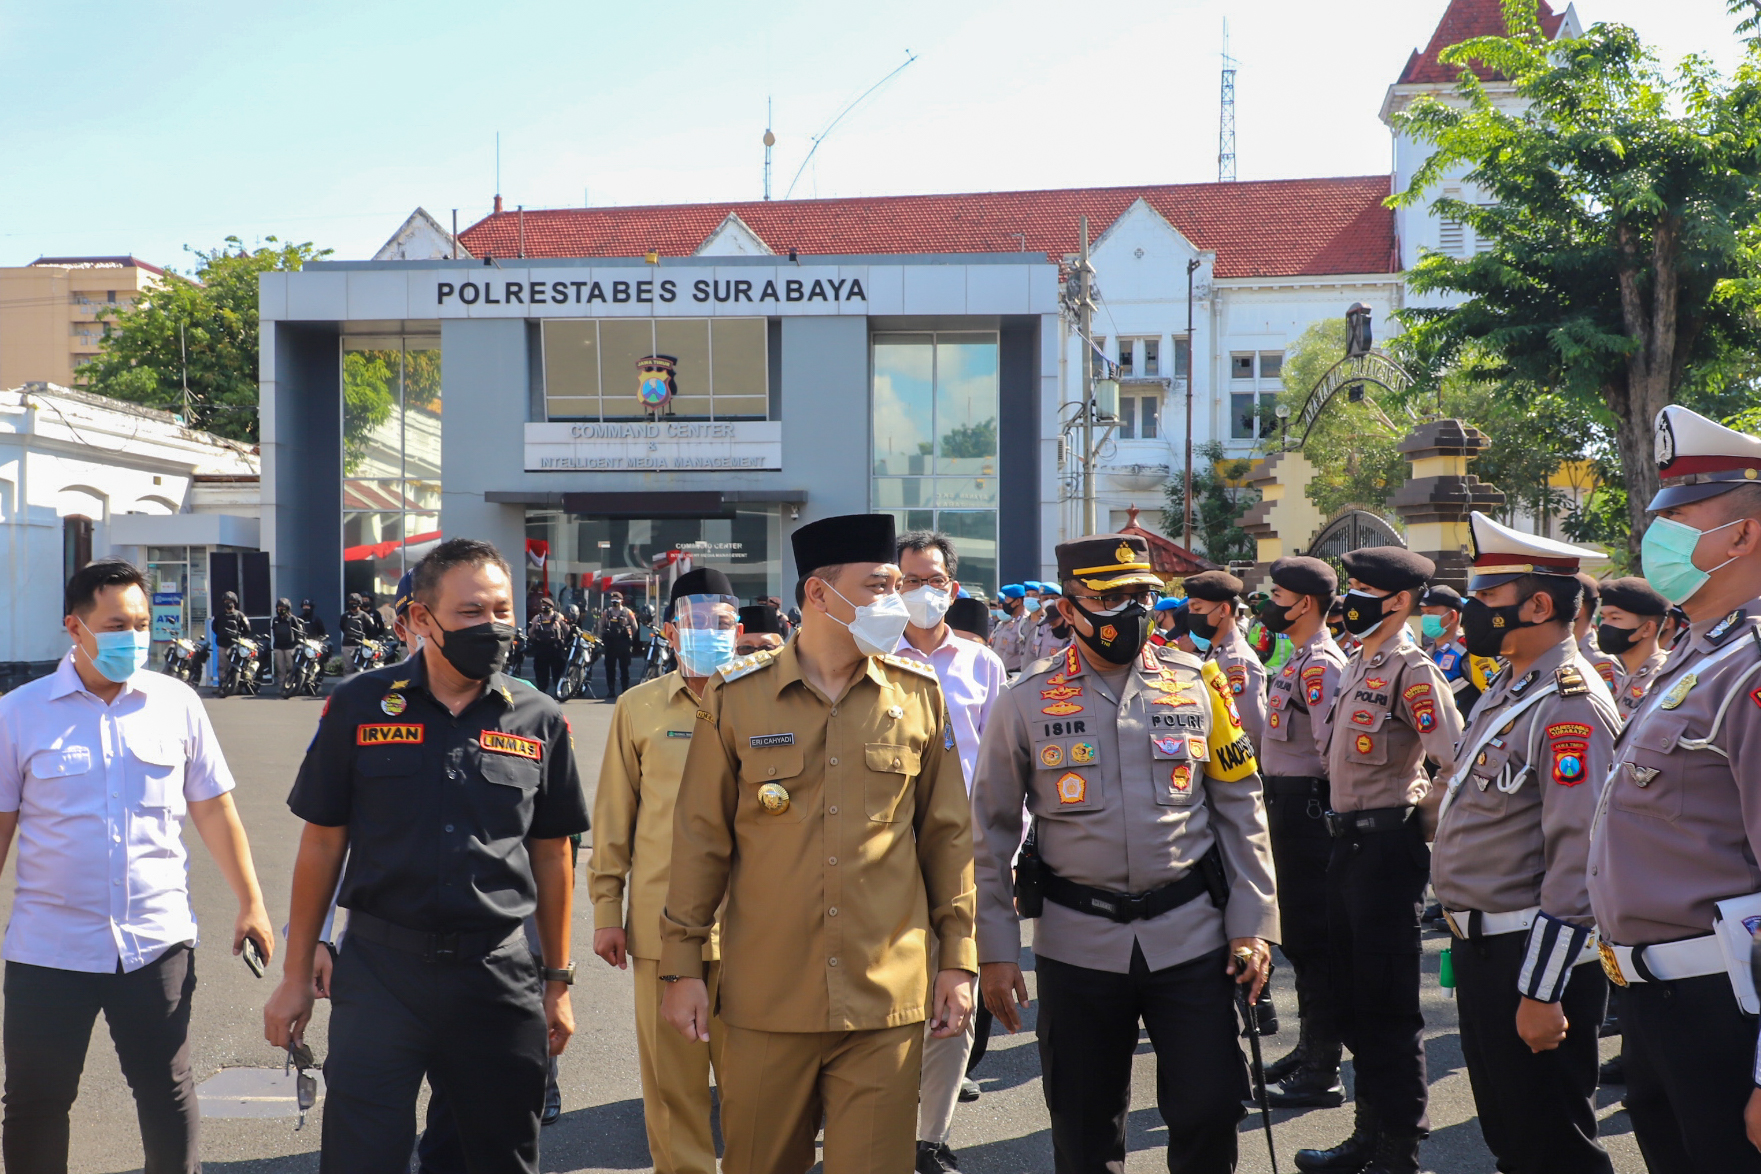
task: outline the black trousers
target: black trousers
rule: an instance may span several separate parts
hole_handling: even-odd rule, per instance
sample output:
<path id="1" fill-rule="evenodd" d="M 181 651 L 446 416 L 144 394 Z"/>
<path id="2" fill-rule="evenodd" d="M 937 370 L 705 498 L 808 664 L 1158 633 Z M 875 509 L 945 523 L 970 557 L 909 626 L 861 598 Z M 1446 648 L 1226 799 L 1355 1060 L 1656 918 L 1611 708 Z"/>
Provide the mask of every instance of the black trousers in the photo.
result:
<path id="1" fill-rule="evenodd" d="M 1622 991 L 1621 1021 L 1627 1084 L 1625 1103 L 1650 1174 L 1688 1174 L 1712 1171 L 1727 1174 L 1761 1171 L 1761 1153 L 1746 1138 L 1743 1111 L 1754 1088 L 1753 1069 L 1757 1033 L 1756 1020 L 1741 1014 L 1727 976 L 1723 973 L 1668 982 L 1632 984 Z"/>
<path id="2" fill-rule="evenodd" d="M 1386 1130 L 1404 1136 L 1428 1131 L 1426 1071 L 1419 994 L 1422 896 L 1429 872 L 1429 855 L 1416 814 L 1400 827 L 1386 831 L 1358 833 L 1334 840 L 1326 881 L 1329 951 L 1341 1036 L 1353 1055 L 1357 1097 L 1375 1107 Z"/>
<path id="3" fill-rule="evenodd" d="M 1307 1033 L 1325 1044 L 1340 1040 L 1328 942 L 1326 878 L 1332 851 L 1332 840 L 1326 828 L 1324 814 L 1329 802 L 1329 789 L 1324 779 L 1314 779 L 1306 789 L 1275 792 L 1269 784 L 1265 793 L 1271 847 L 1277 875 L 1277 896 L 1283 940 L 1280 945 L 1293 970 L 1301 1018 Z"/>
<path id="4" fill-rule="evenodd" d="M 191 1174 L 199 1169 L 198 1140 L 199 1112 L 190 1063 L 188 1033 L 195 974 L 191 948 L 180 944 L 133 973 L 86 973 L 7 961 L 4 982 L 5 1112 L 0 1150 L 8 1174 L 63 1174 L 67 1169 L 70 1130 L 69 1114 L 76 1097 L 95 1018 L 101 1009 L 135 1100 L 145 1159 L 144 1174 Z"/>
<path id="5" fill-rule="evenodd" d="M 406 1171 L 415 1137 L 415 1103 L 424 1074 L 436 1094 L 445 1098 L 467 1169 L 476 1174 L 536 1174 L 539 1124 L 546 1077 L 548 1047 L 539 968 L 522 935 L 516 933 L 489 955 L 469 961 L 433 962 L 350 935 L 345 941 L 334 970 L 321 1165 L 322 1174 L 385 1174 Z"/>
<path id="6" fill-rule="evenodd" d="M 607 649 L 603 656 L 608 694 L 608 698 L 615 699 L 621 692 L 629 687 L 629 671 L 632 654 L 630 650 L 619 651 Z"/>
<path id="7" fill-rule="evenodd" d="M 1250 1093 L 1247 1068 L 1238 1043 L 1232 981 L 1225 973 L 1226 949 L 1152 973 L 1139 947 L 1134 947 L 1128 975 L 1085 968 L 1041 956 L 1036 961 L 1040 1006 L 1037 1031 L 1044 1094 L 1050 1113 L 1056 1174 L 1121 1174 L 1124 1168 L 1131 1071 L 1142 1019 L 1156 1054 L 1158 1110 L 1169 1131 L 1168 1168 L 1174 1174 L 1226 1174 L 1236 1169 L 1238 1124 L 1247 1112 L 1241 1102 Z"/>
<path id="8" fill-rule="evenodd" d="M 994 1022 L 993 1017 L 985 1003 L 980 998 L 975 1009 L 974 1043 L 965 1068 L 966 1077 L 970 1077 L 987 1052 L 989 1040 Z"/>
<path id="9" fill-rule="evenodd" d="M 1501 1171 L 1511 1174 L 1613 1174 L 1610 1158 L 1596 1138 L 1597 1128 L 1593 1101 L 1598 1071 L 1598 1033 L 1606 1005 L 1608 983 L 1597 963 L 1575 966 L 1561 1002 L 1569 1027 L 1563 1044 L 1552 1050 L 1534 1053 L 1516 1032 L 1515 1020 L 1521 997 L 1517 985 L 1528 934 L 1513 932 L 1452 944 L 1461 1042 L 1483 1136 Z"/>
<path id="10" fill-rule="evenodd" d="M 561 679 L 566 662 L 566 657 L 562 649 L 549 646 L 539 646 L 532 649 L 534 676 L 534 683 L 541 692 L 551 693 L 554 685 Z"/>

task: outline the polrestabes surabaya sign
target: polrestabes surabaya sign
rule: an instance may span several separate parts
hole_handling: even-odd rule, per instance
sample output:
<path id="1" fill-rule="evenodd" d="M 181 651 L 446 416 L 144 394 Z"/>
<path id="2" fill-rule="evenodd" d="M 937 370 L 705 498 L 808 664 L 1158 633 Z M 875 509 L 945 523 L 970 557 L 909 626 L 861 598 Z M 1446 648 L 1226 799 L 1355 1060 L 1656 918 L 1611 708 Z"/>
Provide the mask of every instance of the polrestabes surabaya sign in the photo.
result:
<path id="1" fill-rule="evenodd" d="M 526 423 L 525 428 L 525 467 L 526 471 L 587 472 L 663 471 L 667 472 L 780 470 L 782 466 L 782 424 L 778 421 L 681 421 L 664 418 L 649 420 Z"/>
<path id="2" fill-rule="evenodd" d="M 712 316 L 718 313 L 783 315 L 868 314 L 867 267 L 781 265 L 774 268 L 727 268 L 503 269 L 492 266 L 475 269 L 446 269 L 423 275 L 430 287 L 428 305 L 437 317 L 573 317 Z"/>

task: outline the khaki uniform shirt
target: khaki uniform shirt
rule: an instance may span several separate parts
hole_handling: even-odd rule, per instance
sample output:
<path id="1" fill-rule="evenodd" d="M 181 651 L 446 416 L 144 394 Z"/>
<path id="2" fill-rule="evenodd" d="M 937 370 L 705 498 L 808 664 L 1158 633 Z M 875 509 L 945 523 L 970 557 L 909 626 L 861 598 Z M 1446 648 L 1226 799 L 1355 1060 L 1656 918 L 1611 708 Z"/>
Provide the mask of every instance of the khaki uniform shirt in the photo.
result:
<path id="1" fill-rule="evenodd" d="M 841 696 L 830 701 L 804 681 L 793 640 L 782 649 L 740 659 L 712 679 L 699 710 L 676 810 L 671 872 L 662 926 L 661 974 L 700 976 L 703 950 L 722 901 L 720 1015 L 732 1027 L 773 1032 L 823 1032 L 892 1028 L 926 1019 L 932 950 L 939 950 L 939 967 L 976 971 L 971 826 L 966 787 L 934 670 L 894 655 L 871 657 Z M 768 811 L 759 795 L 768 783 L 787 789 L 787 809 Z"/>
<path id="2" fill-rule="evenodd" d="M 1624 720 L 1629 719 L 1637 712 L 1669 657 L 1669 653 L 1661 649 L 1631 672 L 1626 672 L 1623 664 L 1617 662 L 1618 680 L 1611 684 L 1616 704 Z"/>
<path id="3" fill-rule="evenodd" d="M 630 956 L 658 960 L 661 956 L 661 915 L 665 903 L 672 846 L 675 804 L 696 723 L 697 699 L 677 671 L 627 690 L 617 702 L 603 759 L 593 813 L 593 847 L 589 863 L 589 892 L 593 907 L 595 929 L 626 928 Z M 702 954 L 706 960 L 716 959 L 717 942 L 713 933 Z"/>
<path id="4" fill-rule="evenodd" d="M 1329 725 L 1339 681 L 1348 661 L 1323 625 L 1309 641 L 1296 649 L 1281 670 L 1268 680 L 1266 727 L 1261 745 L 1260 766 L 1265 776 L 1325 778 Z"/>
<path id="5" fill-rule="evenodd" d="M 1019 644 L 1019 625 L 1022 621 L 1022 617 L 1018 615 L 1008 617 L 996 625 L 990 638 L 990 646 L 1003 662 L 1006 670 L 1011 673 L 1017 672 L 1021 667 Z"/>
<path id="6" fill-rule="evenodd" d="M 1268 716 L 1266 689 L 1267 675 L 1264 666 L 1231 615 L 1220 623 L 1208 655 L 1222 671 L 1231 691 L 1237 709 L 1257 752 L 1261 749 Z"/>
<path id="7" fill-rule="evenodd" d="M 1367 659 L 1361 648 L 1342 675 L 1331 721 L 1327 760 L 1332 808 L 1340 813 L 1424 804 L 1432 789 L 1422 761 L 1427 754 L 1439 763 L 1443 778 L 1454 768 L 1454 747 L 1461 733 L 1461 718 L 1449 698 L 1448 686 L 1438 666 L 1411 640 L 1405 630 Z"/>
<path id="8" fill-rule="evenodd" d="M 1755 861 L 1761 849 L 1761 597 L 1729 615 L 1694 623 L 1655 678 L 1647 698 L 1615 744 L 1615 765 L 1602 796 L 1591 838 L 1589 892 L 1600 934 L 1617 945 L 1648 945 L 1709 934 L 1717 901 L 1761 891 L 1761 869 Z M 1705 659 L 1735 645 L 1737 650 L 1713 667 Z"/>
<path id="9" fill-rule="evenodd" d="M 1464 768 L 1469 772 L 1447 803 L 1432 848 L 1432 883 L 1445 910 L 1510 913 L 1537 906 L 1550 917 L 1586 928 L 1593 925 L 1586 882 L 1590 827 L 1621 722 L 1601 681 L 1569 636 L 1540 656 L 1520 679 L 1502 673 L 1478 704 L 1458 750 L 1465 756 L 1489 730 L 1498 731 Z M 1557 681 L 1559 690 L 1510 720 L 1503 715 L 1532 693 Z M 1437 785 L 1446 786 L 1449 777 L 1440 774 Z"/>
<path id="10" fill-rule="evenodd" d="M 1180 879 L 1217 843 L 1232 883 L 1225 911 L 1203 896 L 1152 918 L 1122 924 L 1047 901 L 1033 940 L 1035 954 L 1092 969 L 1128 974 L 1134 944 L 1140 946 L 1151 971 L 1167 968 L 1217 949 L 1234 937 L 1279 938 L 1272 863 L 1260 779 L 1227 683 L 1215 666 L 1174 648 L 1145 646 L 1117 693 L 1071 646 L 1058 657 L 1034 663 L 995 701 L 985 733 L 972 792 L 979 893 L 979 957 L 982 962 L 1017 962 L 1021 931 L 1012 900 L 1012 860 L 1022 840 L 1023 803 L 1036 821 L 1039 852 L 1049 869 L 1073 882 L 1122 893 L 1142 893 Z"/>

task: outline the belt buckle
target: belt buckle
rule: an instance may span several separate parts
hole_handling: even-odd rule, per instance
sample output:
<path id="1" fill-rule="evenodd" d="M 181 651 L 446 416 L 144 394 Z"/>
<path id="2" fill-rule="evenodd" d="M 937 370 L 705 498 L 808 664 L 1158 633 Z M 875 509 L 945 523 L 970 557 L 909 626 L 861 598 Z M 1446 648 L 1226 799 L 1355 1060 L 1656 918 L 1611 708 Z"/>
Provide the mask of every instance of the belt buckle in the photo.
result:
<path id="1" fill-rule="evenodd" d="M 452 961 L 457 959 L 459 950 L 459 933 L 429 934 L 424 960 L 431 963 L 444 960 Z"/>
<path id="2" fill-rule="evenodd" d="M 1148 914 L 1149 894 L 1145 893 L 1127 895 L 1120 910 L 1120 919 L 1127 922 L 1146 918 Z"/>
<path id="3" fill-rule="evenodd" d="M 1335 811 L 1327 810 L 1323 814 L 1329 834 L 1334 838 L 1338 838 L 1344 835 L 1348 827 L 1346 817 Z"/>
<path id="4" fill-rule="evenodd" d="M 1629 980 L 1622 973 L 1617 956 L 1612 945 L 1605 940 L 1598 939 L 1597 948 L 1602 967 L 1607 978 L 1618 987 L 1624 988 L 1630 985 Z"/>

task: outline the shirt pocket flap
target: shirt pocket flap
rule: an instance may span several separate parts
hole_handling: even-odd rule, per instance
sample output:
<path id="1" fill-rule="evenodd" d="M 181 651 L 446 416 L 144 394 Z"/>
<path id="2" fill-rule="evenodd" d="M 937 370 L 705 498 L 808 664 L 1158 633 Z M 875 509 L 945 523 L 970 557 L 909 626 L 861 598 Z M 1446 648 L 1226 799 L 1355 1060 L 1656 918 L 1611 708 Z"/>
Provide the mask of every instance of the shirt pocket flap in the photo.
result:
<path id="1" fill-rule="evenodd" d="M 481 760 L 481 770 L 484 778 L 491 783 L 518 788 L 522 790 L 536 790 L 540 780 L 540 763 L 531 759 L 512 755 L 488 754 Z"/>
<path id="2" fill-rule="evenodd" d="M 1686 731 L 1689 723 L 1689 714 L 1664 713 L 1651 715 L 1633 732 L 1632 745 L 1636 748 L 1667 755 L 1675 750 L 1679 740 Z"/>
<path id="3" fill-rule="evenodd" d="M 1507 741 L 1499 744 L 1504 739 L 1494 739 L 1486 744 L 1478 753 L 1470 769 L 1472 775 L 1479 779 L 1491 779 L 1497 777 L 1505 767 L 1513 751 L 1514 747 Z"/>
<path id="4" fill-rule="evenodd" d="M 34 755 L 30 761 L 31 774 L 35 777 L 45 779 L 72 776 L 87 773 L 91 768 L 91 754 L 87 747 L 75 746 L 42 751 Z"/>
<path id="5" fill-rule="evenodd" d="M 181 743 L 148 738 L 139 740 L 131 739 L 128 746 L 130 753 L 145 763 L 163 767 L 174 767 L 183 765 L 185 761 L 184 749 Z"/>
<path id="6" fill-rule="evenodd" d="M 865 745 L 866 766 L 872 771 L 899 773 L 909 776 L 917 776 L 921 766 L 919 753 L 907 746 L 873 743 Z"/>
<path id="7" fill-rule="evenodd" d="M 739 773 L 742 780 L 760 786 L 768 782 L 775 782 L 798 776 L 804 768 L 804 753 L 801 747 L 796 745 L 784 745 L 749 751 L 741 760 Z"/>
<path id="8" fill-rule="evenodd" d="M 364 777 L 394 777 L 412 774 L 418 769 L 421 759 L 421 752 L 414 746 L 389 745 L 364 748 L 356 755 L 355 764 L 357 772 Z"/>

